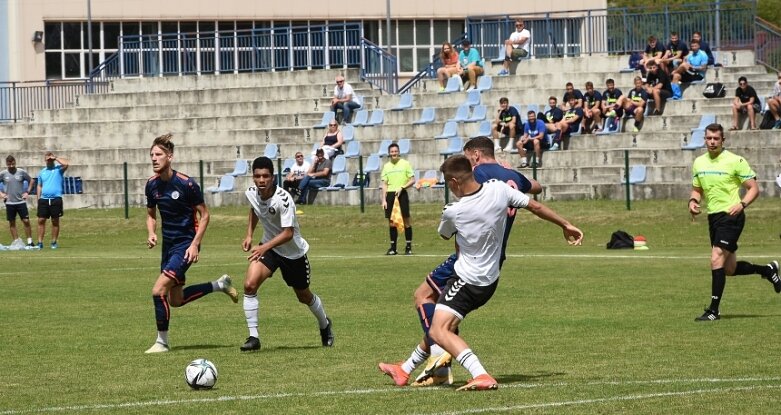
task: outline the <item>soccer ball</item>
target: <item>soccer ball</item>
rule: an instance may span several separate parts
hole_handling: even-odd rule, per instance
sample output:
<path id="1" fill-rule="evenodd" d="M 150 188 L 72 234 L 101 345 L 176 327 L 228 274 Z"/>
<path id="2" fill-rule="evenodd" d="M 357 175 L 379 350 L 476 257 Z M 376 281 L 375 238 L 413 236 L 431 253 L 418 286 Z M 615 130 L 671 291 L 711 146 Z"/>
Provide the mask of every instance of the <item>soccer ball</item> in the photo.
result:
<path id="1" fill-rule="evenodd" d="M 185 382 L 193 389 L 211 389 L 216 383 L 218 376 L 217 368 L 213 363 L 206 359 L 200 358 L 189 363 L 185 369 Z"/>

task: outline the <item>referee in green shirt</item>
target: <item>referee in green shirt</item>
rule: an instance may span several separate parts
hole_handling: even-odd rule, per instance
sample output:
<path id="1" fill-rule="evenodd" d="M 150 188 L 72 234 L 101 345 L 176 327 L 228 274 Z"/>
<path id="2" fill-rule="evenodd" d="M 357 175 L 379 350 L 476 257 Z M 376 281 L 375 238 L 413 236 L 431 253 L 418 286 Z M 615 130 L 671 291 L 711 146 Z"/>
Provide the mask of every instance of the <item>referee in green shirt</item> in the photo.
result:
<path id="1" fill-rule="evenodd" d="M 390 219 L 393 206 L 396 196 L 398 196 L 404 224 L 406 244 L 405 251 L 405 255 L 412 255 L 412 229 L 410 221 L 410 212 L 409 201 L 406 189 L 410 187 L 414 184 L 414 173 L 409 162 L 400 158 L 399 144 L 393 143 L 388 146 L 388 152 L 390 159 L 384 166 L 381 173 L 382 191 L 385 196 L 382 200 L 382 206 L 385 212 L 385 217 Z M 396 228 L 389 219 L 390 247 L 386 253 L 388 255 L 397 255 L 397 242 L 398 232 Z"/>
<path id="2" fill-rule="evenodd" d="M 711 257 L 712 289 L 711 304 L 696 321 L 712 321 L 720 319 L 719 306 L 726 283 L 726 276 L 758 274 L 772 283 L 777 294 L 781 291 L 781 280 L 778 275 L 779 267 L 778 260 L 765 265 L 757 265 L 744 261 L 737 261 L 735 252 L 738 248 L 738 240 L 744 227 L 745 219 L 744 211 L 758 196 L 759 190 L 755 174 L 745 159 L 724 149 L 724 130 L 722 126 L 714 123 L 706 127 L 705 141 L 708 152 L 695 159 L 692 169 L 693 185 L 688 205 L 689 212 L 694 216 L 700 214 L 700 207 L 704 197 L 707 206 L 710 238 L 712 248 Z M 739 191 L 742 186 L 746 191 L 741 199 Z"/>

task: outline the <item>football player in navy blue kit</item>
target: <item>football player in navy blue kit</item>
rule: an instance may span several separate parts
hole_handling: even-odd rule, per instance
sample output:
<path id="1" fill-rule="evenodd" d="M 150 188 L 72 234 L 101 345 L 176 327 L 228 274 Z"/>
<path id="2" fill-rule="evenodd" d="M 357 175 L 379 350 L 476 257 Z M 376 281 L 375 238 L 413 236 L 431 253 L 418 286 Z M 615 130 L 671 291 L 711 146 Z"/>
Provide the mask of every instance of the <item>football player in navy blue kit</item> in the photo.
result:
<path id="1" fill-rule="evenodd" d="M 174 144 L 171 140 L 171 133 L 155 138 L 150 150 L 150 157 L 155 175 L 148 180 L 145 191 L 147 202 L 147 217 L 146 224 L 148 232 L 147 246 L 151 249 L 157 245 L 158 240 L 156 232 L 157 214 L 158 209 L 162 220 L 162 236 L 163 240 L 161 270 L 152 290 L 158 335 L 155 343 L 145 353 L 169 352 L 168 334 L 170 317 L 170 307 L 180 307 L 215 291 L 224 291 L 236 304 L 238 299 L 236 290 L 232 287 L 230 276 L 224 275 L 215 281 L 194 285 L 184 288 L 186 278 L 185 274 L 191 264 L 198 261 L 200 245 L 209 222 L 209 214 L 199 186 L 193 179 L 173 169 L 171 165 L 174 151 Z"/>

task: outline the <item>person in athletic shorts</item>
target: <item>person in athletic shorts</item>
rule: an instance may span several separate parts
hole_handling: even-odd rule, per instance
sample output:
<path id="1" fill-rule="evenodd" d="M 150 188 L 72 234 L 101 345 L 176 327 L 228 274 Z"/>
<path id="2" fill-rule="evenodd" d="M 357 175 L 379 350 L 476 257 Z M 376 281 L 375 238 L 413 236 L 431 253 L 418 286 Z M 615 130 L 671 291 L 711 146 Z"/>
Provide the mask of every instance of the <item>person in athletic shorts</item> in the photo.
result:
<path id="1" fill-rule="evenodd" d="M 719 308 L 726 282 L 726 276 L 758 274 L 772 283 L 776 293 L 781 293 L 781 280 L 778 275 L 779 267 L 778 261 L 773 261 L 766 265 L 757 265 L 744 261 L 737 261 L 736 256 L 738 241 L 745 223 L 745 210 L 760 195 L 755 173 L 744 158 L 724 149 L 724 128 L 719 124 L 714 123 L 706 127 L 705 142 L 708 152 L 695 159 L 692 168 L 692 189 L 688 205 L 689 212 L 694 217 L 701 213 L 701 203 L 705 200 L 708 210 L 708 218 L 711 248 L 711 259 L 712 293 L 710 306 L 694 321 L 714 321 L 720 319 Z M 741 186 L 745 191 L 743 197 L 739 196 Z"/>
<path id="2" fill-rule="evenodd" d="M 393 143 L 388 146 L 389 161 L 385 163 L 381 172 L 381 181 L 382 207 L 389 224 L 390 247 L 385 255 L 397 255 L 397 247 L 398 230 L 390 220 L 392 209 L 396 199 L 398 198 L 404 224 L 405 248 L 405 255 L 412 255 L 412 239 L 413 235 L 409 201 L 407 189 L 415 184 L 414 172 L 411 165 L 408 161 L 401 158 L 398 143 Z"/>
<path id="3" fill-rule="evenodd" d="M 331 321 L 327 316 L 320 298 L 310 290 L 310 266 L 307 255 L 309 244 L 301 235 L 296 215 L 296 206 L 291 195 L 283 189 L 275 186 L 274 166 L 272 160 L 266 157 L 257 157 L 252 164 L 254 186 L 249 187 L 245 194 L 251 206 L 249 213 L 247 232 L 242 244 L 243 251 L 251 253 L 247 258 L 249 263 L 244 284 L 244 296 L 243 307 L 249 332 L 249 336 L 240 348 L 241 352 L 259 350 L 261 346 L 258 330 L 258 316 L 259 302 L 257 291 L 262 283 L 269 278 L 279 269 L 286 284 L 293 289 L 299 302 L 308 306 L 318 323 L 322 346 L 327 347 L 333 346 L 334 339 Z M 253 233 L 259 221 L 263 225 L 263 236 L 260 243 L 253 246 Z"/>
<path id="4" fill-rule="evenodd" d="M 33 186 L 33 181 L 30 175 L 24 170 L 16 168 L 16 161 L 14 155 L 9 155 L 6 159 L 6 163 L 7 169 L 0 172 L 0 182 L 4 184 L 5 192 L 0 191 L 0 197 L 5 202 L 7 218 L 13 242 L 19 238 L 16 225 L 16 216 L 18 215 L 22 221 L 27 239 L 26 243 L 27 247 L 33 247 L 31 226 L 29 219 L 29 213 L 27 207 L 27 198 Z M 23 186 L 26 180 L 28 184 L 27 187 Z"/>
<path id="5" fill-rule="evenodd" d="M 158 335 L 155 342 L 145 353 L 161 353 L 170 351 L 168 337 L 170 317 L 170 306 L 177 307 L 183 306 L 215 291 L 221 291 L 228 295 L 235 304 L 238 300 L 237 293 L 231 284 L 231 278 L 226 274 L 215 281 L 192 285 L 184 288 L 186 273 L 192 263 L 198 262 L 199 258 L 200 245 L 209 222 L 209 212 L 204 202 L 200 186 L 191 178 L 174 170 L 171 165 L 174 153 L 174 144 L 171 140 L 171 133 L 155 138 L 150 150 L 150 156 L 154 174 L 147 182 L 145 192 L 147 203 L 147 214 L 146 225 L 148 232 L 147 245 L 150 249 L 156 246 L 158 241 L 156 231 L 158 209 L 162 220 L 162 250 L 161 271 L 153 287 L 152 291 Z"/>
<path id="6" fill-rule="evenodd" d="M 69 168 L 68 160 L 54 155 L 51 151 L 45 153 L 46 166 L 40 170 L 37 179 L 37 186 L 38 204 L 37 208 L 38 238 L 38 248 L 43 250 L 43 241 L 47 219 L 51 218 L 51 249 L 57 249 L 60 229 L 60 219 L 64 214 L 62 197 L 64 172 Z"/>

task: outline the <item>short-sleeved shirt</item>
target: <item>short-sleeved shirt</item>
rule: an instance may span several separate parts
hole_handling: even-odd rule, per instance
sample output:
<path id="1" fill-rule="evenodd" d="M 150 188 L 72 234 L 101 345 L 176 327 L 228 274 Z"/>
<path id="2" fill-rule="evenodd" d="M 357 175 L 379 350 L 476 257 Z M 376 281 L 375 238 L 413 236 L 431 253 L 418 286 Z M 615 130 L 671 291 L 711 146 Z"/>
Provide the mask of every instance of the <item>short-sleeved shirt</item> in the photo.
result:
<path id="1" fill-rule="evenodd" d="M 303 162 L 300 166 L 296 163 L 294 163 L 290 168 L 290 173 L 295 177 L 301 177 L 307 174 L 310 168 L 310 165 L 308 161 L 303 161 Z"/>
<path id="2" fill-rule="evenodd" d="M 581 100 L 583 100 L 584 97 L 582 93 L 583 92 L 578 89 L 573 89 L 572 93 L 576 99 Z M 562 103 L 568 103 L 568 99 L 567 98 L 570 93 L 566 91 L 562 98 Z"/>
<path id="3" fill-rule="evenodd" d="M 602 95 L 598 91 L 594 90 L 590 95 L 588 92 L 583 95 L 584 105 L 585 107 L 590 108 L 594 107 L 599 104 L 602 100 Z"/>
<path id="4" fill-rule="evenodd" d="M 53 168 L 44 167 L 38 174 L 38 184 L 41 185 L 41 198 L 48 199 L 62 197 L 63 185 L 63 177 L 64 173 L 60 164 L 56 164 Z"/>
<path id="5" fill-rule="evenodd" d="M 502 110 L 499 114 L 498 118 L 500 122 L 509 123 L 514 116 L 517 124 L 520 119 L 520 115 L 515 107 L 509 106 L 504 110 Z"/>
<path id="6" fill-rule="evenodd" d="M 670 51 L 672 55 L 678 52 L 681 52 L 681 57 L 686 56 L 689 51 L 688 46 L 682 40 L 678 40 L 676 44 L 671 43 L 673 42 L 668 42 L 666 46 L 666 50 Z"/>
<path id="7" fill-rule="evenodd" d="M 278 186 L 270 199 L 263 200 L 254 185 L 245 190 L 245 195 L 250 203 L 253 213 L 259 220 L 263 227 L 264 232 L 260 243 L 265 243 L 282 233 L 285 228 L 293 228 L 293 239 L 271 249 L 285 258 L 296 259 L 303 257 L 308 251 L 309 247 L 308 242 L 302 237 L 295 212 L 295 206 L 289 193 Z"/>
<path id="8" fill-rule="evenodd" d="M 0 172 L 0 182 L 2 182 L 5 188 L 5 192 L 7 196 L 5 203 L 9 205 L 23 204 L 27 202 L 22 198 L 22 194 L 26 192 L 28 188 L 23 184 L 26 180 L 29 184 L 32 180 L 31 176 L 24 170 L 17 168 L 14 174 L 11 174 L 7 169 Z"/>
<path id="9" fill-rule="evenodd" d="M 573 122 L 577 122 L 581 120 L 583 116 L 583 112 L 582 108 L 571 108 L 564 114 L 563 119 L 564 121 Z"/>
<path id="10" fill-rule="evenodd" d="M 330 178 L 332 171 L 332 161 L 329 159 L 324 159 L 320 162 L 315 164 L 314 167 L 313 172 L 316 173 L 324 171 L 326 168 L 329 169 L 329 174 L 326 176 L 320 178 L 324 179 L 330 179 Z"/>
<path id="11" fill-rule="evenodd" d="M 442 61 L 443 66 L 452 65 L 454 65 L 458 63 L 459 59 L 459 55 L 456 53 L 451 52 L 450 54 L 445 56 L 445 57 Z"/>
<path id="12" fill-rule="evenodd" d="M 544 113 L 546 122 L 548 123 L 552 123 L 557 122 L 562 120 L 564 115 L 563 111 L 560 108 L 556 107 L 552 107 L 554 108 L 550 108 Z"/>
<path id="13" fill-rule="evenodd" d="M 622 92 L 619 88 L 614 88 L 613 91 L 607 90 L 604 91 L 602 95 L 604 100 L 606 104 L 610 105 L 611 104 L 616 104 L 617 100 L 622 96 Z"/>
<path id="14" fill-rule="evenodd" d="M 690 53 L 686 58 L 687 62 L 694 67 L 701 67 L 706 68 L 708 63 L 708 58 L 707 54 L 700 49 L 697 53 Z M 696 70 L 695 72 L 703 76 L 705 75 L 705 69 L 700 70 Z"/>
<path id="15" fill-rule="evenodd" d="M 387 186 L 387 192 L 395 192 L 407 183 L 408 183 L 410 178 L 414 177 L 414 173 L 411 165 L 407 160 L 399 159 L 399 161 L 395 163 L 388 161 L 383 167 L 381 174 L 381 180 L 385 182 Z"/>
<path id="16" fill-rule="evenodd" d="M 476 63 L 478 67 L 483 65 L 481 60 L 480 53 L 474 47 L 470 47 L 469 53 L 467 55 L 463 49 L 459 53 L 459 59 L 463 67 L 467 66 L 471 63 Z"/>
<path id="17" fill-rule="evenodd" d="M 648 85 L 652 86 L 656 86 L 658 84 L 662 84 L 662 89 L 668 91 L 672 93 L 670 78 L 661 68 L 657 68 L 656 73 L 648 72 L 646 79 Z"/>
<path id="18" fill-rule="evenodd" d="M 715 59 L 713 55 L 710 47 L 708 43 L 703 40 L 700 40 L 700 50 L 706 53 L 706 54 L 708 58 L 708 65 L 714 65 L 715 61 Z"/>
<path id="19" fill-rule="evenodd" d="M 781 97 L 781 82 L 774 84 L 773 93 L 773 97 Z"/>
<path id="20" fill-rule="evenodd" d="M 529 122 L 524 123 L 524 134 L 531 138 L 546 132 L 545 122 L 539 119 L 536 119 L 533 125 Z"/>
<path id="21" fill-rule="evenodd" d="M 708 152 L 696 158 L 692 166 L 693 186 L 702 189 L 707 202 L 708 213 L 728 212 L 730 208 L 741 202 L 739 191 L 742 183 L 757 176 L 743 157 L 722 149 L 722 151 L 716 158 L 711 158 Z"/>
<path id="22" fill-rule="evenodd" d="M 357 103 L 355 104 L 360 104 L 352 86 L 346 82 L 344 82 L 341 87 L 337 85 L 334 89 L 334 97 L 342 99 L 349 95 L 351 96 L 351 101 Z"/>
<path id="23" fill-rule="evenodd" d="M 644 88 L 637 89 L 633 88 L 633 89 L 629 91 L 628 96 L 630 100 L 634 103 L 636 103 L 645 102 L 650 98 Z"/>
<path id="24" fill-rule="evenodd" d="M 174 171 L 170 181 L 165 181 L 158 175 L 152 176 L 148 181 L 145 188 L 146 202 L 147 208 L 155 208 L 159 210 L 162 221 L 162 231 L 164 245 L 173 245 L 192 241 L 197 231 L 198 224 L 196 214 L 196 206 L 204 204 L 204 200 L 199 185 L 191 178 L 181 173 Z"/>
<path id="25" fill-rule="evenodd" d="M 467 283 L 478 286 L 487 286 L 493 284 L 499 277 L 500 262 L 503 236 L 507 219 L 507 207 L 522 208 L 528 206 L 529 197 L 521 192 L 498 180 L 489 180 L 481 185 L 477 191 L 471 194 L 462 196 L 458 202 L 449 204 L 443 209 L 438 231 L 443 238 L 448 239 L 455 235 L 459 254 L 454 266 L 457 275 Z"/>
<path id="26" fill-rule="evenodd" d="M 748 84 L 744 90 L 740 88 L 741 87 L 736 88 L 735 96 L 739 98 L 741 103 L 747 103 L 753 96 L 754 100 L 754 103 L 759 103 L 759 99 L 757 94 L 753 87 Z"/>
<path id="27" fill-rule="evenodd" d="M 645 55 L 650 56 L 656 56 L 658 54 L 661 56 L 664 52 L 663 48 L 662 47 L 657 41 L 654 47 L 652 47 L 649 45 L 646 46 L 645 51 Z"/>
<path id="28" fill-rule="evenodd" d="M 521 48 L 529 52 L 530 34 L 529 30 L 524 29 L 519 32 L 517 30 L 510 35 L 509 39 L 512 43 L 512 48 Z M 520 44 L 520 45 L 515 42 L 525 37 L 527 39 L 524 43 Z"/>

